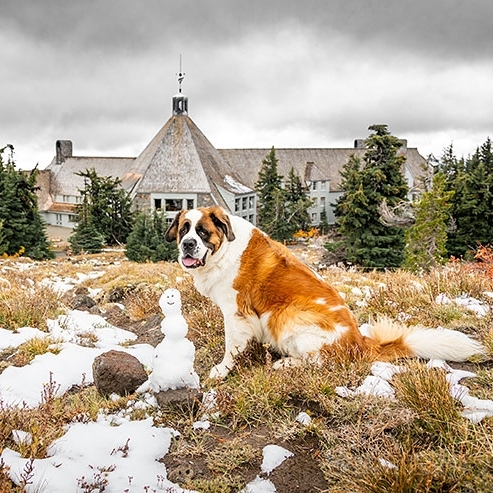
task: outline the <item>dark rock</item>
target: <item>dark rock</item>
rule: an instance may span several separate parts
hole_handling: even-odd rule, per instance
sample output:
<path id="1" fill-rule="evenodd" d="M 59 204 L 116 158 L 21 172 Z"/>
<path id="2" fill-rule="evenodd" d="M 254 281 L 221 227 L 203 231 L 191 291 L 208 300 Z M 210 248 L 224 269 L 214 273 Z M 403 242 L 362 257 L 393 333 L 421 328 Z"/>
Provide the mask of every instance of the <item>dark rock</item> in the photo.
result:
<path id="1" fill-rule="evenodd" d="M 95 301 L 89 296 L 84 294 L 79 294 L 81 295 L 76 295 L 70 302 L 70 307 L 75 310 L 88 310 L 92 308 L 96 305 Z"/>
<path id="2" fill-rule="evenodd" d="M 73 290 L 73 292 L 74 296 L 87 295 L 89 295 L 89 290 L 87 287 L 83 286 L 76 286 Z"/>
<path id="3" fill-rule="evenodd" d="M 176 483 L 183 483 L 188 480 L 192 480 L 196 475 L 193 465 L 189 462 L 187 463 L 181 464 L 174 468 L 168 472 L 168 479 Z"/>
<path id="4" fill-rule="evenodd" d="M 115 393 L 121 396 L 135 392 L 137 388 L 147 380 L 148 376 L 141 362 L 133 356 L 125 352 L 121 351 L 111 350 L 95 358 L 92 366 L 94 383 L 99 393 L 105 396 Z"/>
<path id="5" fill-rule="evenodd" d="M 161 391 L 155 394 L 156 399 L 160 408 L 171 411 L 178 412 L 183 412 L 189 414 L 191 411 L 193 414 L 197 412 L 201 404 L 203 393 L 196 389 L 184 388 L 180 388 L 180 389 Z"/>
<path id="6" fill-rule="evenodd" d="M 100 308 L 96 305 L 89 309 L 89 313 L 96 315 L 101 315 L 102 313 Z"/>
<path id="7" fill-rule="evenodd" d="M 117 327 L 125 329 L 132 325 L 132 321 L 128 315 L 125 311 L 120 305 L 116 304 L 109 304 L 105 306 L 103 315 L 107 322 Z"/>
<path id="8" fill-rule="evenodd" d="M 127 294 L 128 288 L 126 290 L 124 287 L 118 286 L 109 291 L 106 297 L 106 301 L 110 303 L 122 302 Z"/>
<path id="9" fill-rule="evenodd" d="M 155 314 L 150 316 L 147 320 L 143 321 L 139 328 L 136 332 L 139 336 L 138 343 L 147 343 L 155 347 L 164 339 L 164 335 L 161 330 L 161 322 L 163 319 L 162 315 Z"/>

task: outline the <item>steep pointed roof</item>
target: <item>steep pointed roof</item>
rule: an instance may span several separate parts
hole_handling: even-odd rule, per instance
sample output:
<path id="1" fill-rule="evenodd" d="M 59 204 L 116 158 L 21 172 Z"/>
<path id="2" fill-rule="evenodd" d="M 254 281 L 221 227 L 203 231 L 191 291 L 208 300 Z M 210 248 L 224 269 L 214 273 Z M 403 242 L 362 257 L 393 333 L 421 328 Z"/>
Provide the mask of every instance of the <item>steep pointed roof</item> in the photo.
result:
<path id="1" fill-rule="evenodd" d="M 148 194 L 165 190 L 169 193 L 202 193 L 211 194 L 217 204 L 225 205 L 220 192 L 221 188 L 233 194 L 251 192 L 252 190 L 241 183 L 241 179 L 225 159 L 212 145 L 187 114 L 178 114 L 171 117 L 137 158 L 129 174 L 140 175 L 140 180 L 134 190 L 135 194 Z"/>

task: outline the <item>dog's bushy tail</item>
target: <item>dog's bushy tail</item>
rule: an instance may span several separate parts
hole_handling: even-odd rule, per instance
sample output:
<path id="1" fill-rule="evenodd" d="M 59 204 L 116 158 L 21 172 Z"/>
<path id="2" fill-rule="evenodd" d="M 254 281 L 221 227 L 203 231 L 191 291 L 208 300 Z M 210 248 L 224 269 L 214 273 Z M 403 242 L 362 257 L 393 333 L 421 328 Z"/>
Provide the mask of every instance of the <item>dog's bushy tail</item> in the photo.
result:
<path id="1" fill-rule="evenodd" d="M 369 330 L 369 338 L 376 342 L 376 359 L 391 361 L 399 358 L 416 357 L 427 359 L 440 359 L 448 361 L 466 361 L 470 356 L 485 354 L 486 350 L 482 344 L 461 332 L 447 329 L 434 329 L 419 327 L 410 327 L 383 317 L 371 326 Z"/>

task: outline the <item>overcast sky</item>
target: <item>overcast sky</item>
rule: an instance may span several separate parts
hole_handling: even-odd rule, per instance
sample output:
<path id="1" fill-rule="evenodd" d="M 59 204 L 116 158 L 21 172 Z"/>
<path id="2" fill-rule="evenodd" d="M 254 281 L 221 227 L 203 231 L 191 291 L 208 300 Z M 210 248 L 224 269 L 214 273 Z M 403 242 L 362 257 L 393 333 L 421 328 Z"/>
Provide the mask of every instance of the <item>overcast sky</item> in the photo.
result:
<path id="1" fill-rule="evenodd" d="M 386 123 L 390 131 L 426 156 L 431 153 L 439 156 L 452 142 L 457 156 L 470 154 L 489 137 L 493 137 L 493 0 L 80 0 L 2 0 L 0 18 L 0 54 L 2 65 L 0 84 L 0 147 L 13 143 L 17 165 L 22 168 L 47 167 L 53 156 L 56 139 L 72 139 L 75 155 L 118 156 L 137 156 L 171 115 L 171 98 L 178 90 L 176 78 L 182 53 L 185 76 L 183 91 L 189 98 L 189 115 L 216 148 L 255 147 L 351 147 L 355 138 L 367 138 L 369 124 Z"/>

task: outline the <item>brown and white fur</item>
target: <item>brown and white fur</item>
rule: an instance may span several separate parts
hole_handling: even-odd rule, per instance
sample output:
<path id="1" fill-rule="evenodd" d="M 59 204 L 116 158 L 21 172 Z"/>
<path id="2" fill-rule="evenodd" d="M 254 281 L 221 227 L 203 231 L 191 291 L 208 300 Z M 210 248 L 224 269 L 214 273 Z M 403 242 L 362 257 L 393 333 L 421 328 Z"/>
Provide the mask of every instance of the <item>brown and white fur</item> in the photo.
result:
<path id="1" fill-rule="evenodd" d="M 210 377 L 224 378 L 234 366 L 234 357 L 245 349 L 249 340 L 253 339 L 269 345 L 286 357 L 278 362 L 278 366 L 320 361 L 320 351 L 332 346 L 350 352 L 360 352 L 375 360 L 393 360 L 398 358 L 415 357 L 462 361 L 474 354 L 484 352 L 483 345 L 459 332 L 441 329 L 411 328 L 383 319 L 370 328 L 370 337 L 363 336 L 352 313 L 338 292 L 297 258 L 285 247 L 242 218 L 228 214 L 219 206 L 180 211 L 166 233 L 166 241 L 177 241 L 179 249 L 179 262 L 182 268 L 193 276 L 196 289 L 219 306 L 224 317 L 225 353 L 223 360 L 211 370 Z"/>

